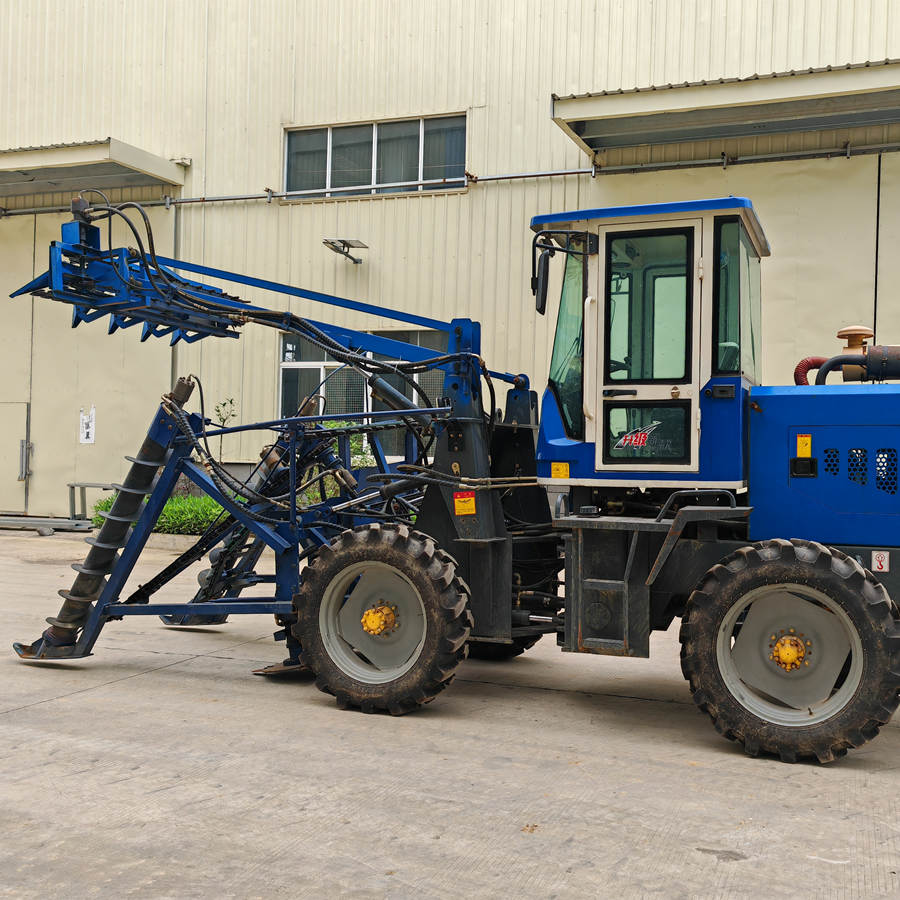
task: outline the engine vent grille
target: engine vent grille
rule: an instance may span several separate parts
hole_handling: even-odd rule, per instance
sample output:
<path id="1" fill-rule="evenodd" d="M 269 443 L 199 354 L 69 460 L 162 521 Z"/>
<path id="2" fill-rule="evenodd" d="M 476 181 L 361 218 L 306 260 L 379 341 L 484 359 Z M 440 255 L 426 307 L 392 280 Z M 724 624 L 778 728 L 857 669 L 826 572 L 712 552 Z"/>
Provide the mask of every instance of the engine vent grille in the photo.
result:
<path id="1" fill-rule="evenodd" d="M 866 485 L 868 478 L 868 451 L 864 448 L 850 448 L 848 451 L 848 461 L 847 470 L 849 480 L 860 485 Z"/>
<path id="2" fill-rule="evenodd" d="M 898 454 L 896 448 L 881 448 L 876 451 L 876 488 L 892 495 L 897 494 L 897 464 Z"/>

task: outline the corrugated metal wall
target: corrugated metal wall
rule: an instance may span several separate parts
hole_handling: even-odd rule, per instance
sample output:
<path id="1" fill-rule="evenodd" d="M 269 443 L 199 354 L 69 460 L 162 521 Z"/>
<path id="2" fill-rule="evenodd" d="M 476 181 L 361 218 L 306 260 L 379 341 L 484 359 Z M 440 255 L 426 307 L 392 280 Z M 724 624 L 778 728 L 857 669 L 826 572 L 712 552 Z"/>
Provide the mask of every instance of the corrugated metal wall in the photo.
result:
<path id="1" fill-rule="evenodd" d="M 283 128 L 465 111 L 468 118 L 467 168 L 475 174 L 583 167 L 587 160 L 550 120 L 550 95 L 664 84 L 900 57 L 900 6 L 887 0 L 554 0 L 540 3 L 465 0 L 441 5 L 402 0 L 311 2 L 276 0 L 88 0 L 78 5 L 39 0 L 6 0 L 0 6 L 0 69 L 4 86 L 0 118 L 0 148 L 86 140 L 110 135 L 164 157 L 191 157 L 184 195 L 212 195 L 282 188 Z M 810 222 L 801 242 L 793 229 L 806 220 L 798 198 L 805 191 L 835 190 L 834 213 L 848 195 L 862 220 L 853 226 L 851 267 L 867 266 L 858 286 L 867 290 L 873 252 L 874 158 L 838 167 L 839 161 L 783 164 L 780 171 L 750 165 L 737 172 L 548 179 L 476 185 L 464 192 L 281 204 L 249 203 L 181 208 L 179 230 L 182 257 L 443 318 L 466 314 L 485 321 L 485 354 L 494 366 L 529 371 L 541 385 L 547 368 L 550 323 L 531 313 L 528 221 L 534 213 L 634 199 L 677 199 L 749 190 L 771 230 L 778 261 L 767 265 L 765 289 L 777 296 L 798 283 L 795 252 L 817 253 L 816 236 L 835 232 L 828 219 Z M 265 418 L 277 412 L 278 336 L 257 330 L 238 342 L 208 341 L 179 351 L 178 369 L 202 374 L 211 400 L 235 395 L 243 419 Z M 785 342 L 783 325 L 769 317 L 769 379 L 781 380 L 802 339 Z M 834 325 L 822 325 L 822 338 L 844 322 L 845 297 L 808 265 L 817 302 L 834 310 Z M 320 245 L 325 236 L 358 237 L 370 245 L 362 266 L 353 266 Z M 792 327 L 812 317 L 813 307 L 799 299 L 779 301 L 779 321 L 787 309 Z M 352 321 L 297 300 L 294 311 L 339 321 Z M 252 457 L 257 440 L 250 438 L 227 454 Z M 353 324 L 389 328 L 390 322 L 353 319 Z M 280 299 L 245 293 L 247 298 L 277 305 Z M 133 363 L 145 352 L 135 341 Z"/>
<path id="2" fill-rule="evenodd" d="M 123 457 L 138 450 L 159 398 L 168 385 L 170 352 L 162 341 L 139 344 L 136 329 L 107 336 L 104 324 L 71 329 L 71 308 L 25 295 L 9 300 L 4 296 L 47 269 L 48 242 L 59 238 L 59 226 L 69 215 L 43 215 L 0 219 L 0 403 L 29 405 L 28 429 L 5 420 L 1 439 L 10 446 L 27 437 L 33 446 L 27 490 L 9 466 L 0 471 L 0 511 L 22 512 L 26 501 L 29 514 L 41 516 L 68 514 L 67 482 L 120 482 L 128 467 Z M 172 221 L 161 208 L 151 211 L 159 253 L 170 253 L 173 246 Z M 79 412 L 96 409 L 96 443 L 79 443 Z M 120 245 L 131 242 L 123 226 L 114 225 L 114 241 Z"/>

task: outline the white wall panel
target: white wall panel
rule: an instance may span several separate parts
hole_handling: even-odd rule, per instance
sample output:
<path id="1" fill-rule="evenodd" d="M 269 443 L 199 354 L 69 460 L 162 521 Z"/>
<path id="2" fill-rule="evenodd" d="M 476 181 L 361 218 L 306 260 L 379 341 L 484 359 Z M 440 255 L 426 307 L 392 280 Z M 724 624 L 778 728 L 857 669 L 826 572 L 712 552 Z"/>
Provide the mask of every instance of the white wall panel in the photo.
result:
<path id="1" fill-rule="evenodd" d="M 166 158 L 190 157 L 184 196 L 253 192 L 282 186 L 283 128 L 465 111 L 468 123 L 467 169 L 476 174 L 584 167 L 587 160 L 549 119 L 551 95 L 621 89 L 900 57 L 900 6 L 887 0 L 505 0 L 435 4 L 398 0 L 314 2 L 310 0 L 91 0 L 67 5 L 46 0 L 1 0 L 0 5 L 0 149 L 114 137 Z M 182 257 L 439 318 L 468 315 L 485 321 L 485 355 L 494 367 L 529 371 L 540 387 L 546 374 L 551 321 L 534 316 L 529 288 L 530 217 L 536 213 L 608 203 L 746 193 L 757 203 L 777 254 L 766 266 L 768 375 L 782 381 L 799 350 L 826 354 L 835 343 L 829 336 L 848 314 L 846 296 L 870 296 L 875 159 L 865 158 L 592 179 L 575 177 L 473 185 L 467 191 L 284 204 L 246 203 L 182 207 L 179 212 Z M 233 395 L 245 421 L 276 413 L 278 334 L 257 330 L 237 342 L 207 340 L 178 351 L 177 368 L 202 375 L 210 402 Z M 352 265 L 321 246 L 325 236 L 358 237 L 370 245 L 361 267 Z M 373 327 L 391 326 L 293 300 L 289 308 L 303 315 Z M 735 152 L 775 152 L 794 145 L 784 139 L 769 138 L 737 147 Z M 108 347 L 123 371 L 134 365 L 134 356 L 115 351 L 95 324 L 98 350 Z M 257 441 L 249 436 L 228 446 L 227 455 L 253 456 Z M 9 207 L 67 202 L 58 196 L 11 200 Z M 246 299 L 277 306 L 280 299 L 243 289 Z M 170 233 L 176 213 L 158 211 L 154 219 Z M 702 155 L 703 146 L 657 152 Z M 800 141 L 839 141 L 845 135 L 829 134 Z M 138 353 L 136 335 L 121 338 Z M 73 337 L 59 330 L 60 347 Z"/>
<path id="2" fill-rule="evenodd" d="M 877 323 L 867 323 L 875 325 L 877 342 L 887 344 L 900 344 L 900 255 L 897 250 L 900 239 L 900 154 L 885 154 L 882 160 L 880 223 L 880 245 L 878 279 Z"/>
<path id="3" fill-rule="evenodd" d="M 33 328 L 29 398 L 31 403 L 32 476 L 29 486 L 28 513 L 41 516 L 68 513 L 66 483 L 76 481 L 107 483 L 120 481 L 129 467 L 123 456 L 138 451 L 160 397 L 169 388 L 169 353 L 165 341 L 139 342 L 140 326 L 107 336 L 105 322 L 71 327 L 71 307 L 41 299 L 33 300 Z M 59 236 L 59 224 L 69 216 L 44 215 L 30 218 L 35 223 L 36 275 L 46 269 L 46 259 L 40 251 Z M 79 411 L 88 409 L 96 407 L 96 444 L 79 444 Z M 161 209 L 151 213 L 157 229 L 157 249 L 162 255 L 172 252 L 172 234 Z M 114 229 L 114 240 L 126 243 L 125 229 Z M 29 302 L 23 298 L 8 303 Z M 100 493 L 91 491 L 92 499 Z"/>

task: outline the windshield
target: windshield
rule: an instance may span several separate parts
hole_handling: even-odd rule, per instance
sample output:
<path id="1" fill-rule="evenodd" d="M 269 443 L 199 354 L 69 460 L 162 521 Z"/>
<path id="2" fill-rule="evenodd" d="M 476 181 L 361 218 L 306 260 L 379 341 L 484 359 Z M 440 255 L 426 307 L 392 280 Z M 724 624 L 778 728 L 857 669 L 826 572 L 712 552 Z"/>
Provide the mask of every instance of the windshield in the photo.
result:
<path id="1" fill-rule="evenodd" d="M 549 383 L 558 401 L 567 435 L 579 439 L 583 437 L 582 393 L 583 389 L 583 305 L 585 292 L 584 263 L 585 257 L 579 253 L 566 254 L 566 261 L 556 330 L 550 367 Z M 579 251 L 583 250 L 583 242 L 570 239 L 567 248 Z"/>

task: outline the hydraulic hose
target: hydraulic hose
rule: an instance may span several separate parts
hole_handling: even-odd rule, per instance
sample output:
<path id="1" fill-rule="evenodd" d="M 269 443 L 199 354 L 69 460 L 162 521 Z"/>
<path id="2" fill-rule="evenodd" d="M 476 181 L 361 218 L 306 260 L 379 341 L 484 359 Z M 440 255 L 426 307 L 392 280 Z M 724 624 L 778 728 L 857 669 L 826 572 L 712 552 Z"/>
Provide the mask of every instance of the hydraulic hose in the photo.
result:
<path id="1" fill-rule="evenodd" d="M 845 365 L 850 365 L 859 366 L 865 368 L 867 360 L 865 355 L 861 354 L 844 354 L 830 358 L 820 365 L 815 382 L 816 385 L 824 385 L 830 372 Z"/>
<path id="2" fill-rule="evenodd" d="M 795 385 L 809 385 L 808 374 L 812 369 L 818 369 L 827 362 L 827 358 L 815 356 L 802 359 L 797 365 L 794 370 L 794 381 Z"/>

